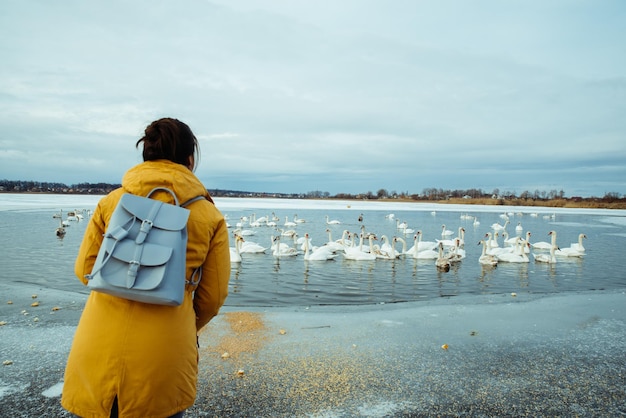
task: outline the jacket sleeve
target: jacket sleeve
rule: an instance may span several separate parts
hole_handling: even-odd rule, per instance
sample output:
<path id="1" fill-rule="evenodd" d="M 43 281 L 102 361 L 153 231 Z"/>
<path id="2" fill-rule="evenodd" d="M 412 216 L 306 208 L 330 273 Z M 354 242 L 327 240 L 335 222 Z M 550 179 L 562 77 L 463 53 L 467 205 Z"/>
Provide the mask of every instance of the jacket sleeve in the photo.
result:
<path id="1" fill-rule="evenodd" d="M 202 266 L 202 278 L 194 294 L 193 304 L 196 315 L 196 327 L 199 332 L 218 312 L 221 307 L 224 303 L 228 294 L 228 284 L 230 276 L 230 254 L 228 236 L 228 232 L 225 220 L 221 216 L 211 237 L 207 256 Z"/>
<path id="2" fill-rule="evenodd" d="M 100 201 L 90 218 L 84 234 L 82 242 L 79 249 L 74 268 L 75 273 L 78 278 L 83 284 L 87 285 L 88 281 L 85 276 L 91 272 L 97 256 L 100 247 L 103 240 L 103 235 L 105 231 L 105 222 L 103 218 L 102 201 Z"/>

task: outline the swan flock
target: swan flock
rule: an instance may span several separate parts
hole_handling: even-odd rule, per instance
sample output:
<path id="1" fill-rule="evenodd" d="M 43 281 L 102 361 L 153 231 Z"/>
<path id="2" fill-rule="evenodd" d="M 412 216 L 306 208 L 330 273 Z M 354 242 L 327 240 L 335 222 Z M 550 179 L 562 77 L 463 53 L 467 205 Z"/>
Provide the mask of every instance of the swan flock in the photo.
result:
<path id="1" fill-rule="evenodd" d="M 309 232 L 300 230 L 315 224 L 296 217 L 285 216 L 282 225 L 276 222 L 280 220 L 272 213 L 273 217 L 241 217 L 233 233 L 234 247 L 230 248 L 231 264 L 241 264 L 249 254 L 270 254 L 274 257 L 295 257 L 300 256 L 307 261 L 332 261 L 341 258 L 354 261 L 396 260 L 402 258 L 411 258 L 419 260 L 431 260 L 438 270 L 446 272 L 466 259 L 465 242 L 465 226 L 458 227 L 456 232 L 445 225 L 441 225 L 441 236 L 432 240 L 424 240 L 422 230 L 409 226 L 408 222 L 388 215 L 384 218 L 396 221 L 396 232 L 394 236 L 367 231 L 362 213 L 359 217 L 357 230 L 343 229 L 340 239 L 332 239 L 333 227 L 341 228 L 342 222 L 326 215 L 323 222 L 326 227 L 324 232 L 328 235 L 328 240 L 320 245 L 315 245 Z M 513 237 L 506 231 L 510 222 L 508 214 L 503 223 L 494 223 L 477 244 L 482 246 L 482 251 L 476 261 L 484 267 L 495 267 L 500 263 L 529 263 L 531 259 L 538 263 L 556 264 L 559 259 L 576 257 L 581 258 L 587 253 L 583 242 L 588 236 L 580 232 L 577 241 L 566 247 L 560 247 L 557 242 L 557 230 L 552 230 L 548 233 L 549 241 L 531 242 L 532 234 L 529 230 L 525 232 L 521 222 L 517 222 Z M 263 227 L 273 228 L 269 244 L 265 246 L 253 241 L 250 237 L 256 234 L 255 229 Z M 462 215 L 462 219 L 473 221 L 471 225 L 476 229 L 481 225 L 477 218 L 469 215 Z"/>

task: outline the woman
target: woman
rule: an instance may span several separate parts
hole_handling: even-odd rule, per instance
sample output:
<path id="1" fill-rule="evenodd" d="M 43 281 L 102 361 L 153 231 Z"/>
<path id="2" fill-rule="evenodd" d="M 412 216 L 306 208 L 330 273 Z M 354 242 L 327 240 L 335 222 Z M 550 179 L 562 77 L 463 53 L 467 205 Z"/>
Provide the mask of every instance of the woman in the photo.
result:
<path id="1" fill-rule="evenodd" d="M 213 204 L 206 189 L 193 172 L 198 152 L 198 141 L 187 125 L 175 119 L 163 118 L 150 124 L 136 146 L 143 145 L 143 162 L 127 171 L 122 180 L 122 186 L 100 200 L 86 230 L 75 264 L 75 274 L 86 285 L 85 275 L 91 272 L 109 219 L 122 193 L 130 193 L 144 196 L 155 187 L 166 187 L 175 192 L 180 203 L 201 195 L 206 197 L 187 206 L 191 213 L 187 224 L 188 236 L 186 267 L 188 279 L 198 266 L 202 266 L 202 278 L 197 286 L 187 285 L 183 303 L 176 307 L 135 302 L 98 292 L 91 292 L 78 325 L 66 367 L 61 406 L 80 417 L 180 417 L 195 401 L 198 366 L 197 334 L 216 314 L 226 299 L 230 268 L 228 233 L 224 217 Z M 157 192 L 152 196 L 172 203 L 166 192 Z"/>

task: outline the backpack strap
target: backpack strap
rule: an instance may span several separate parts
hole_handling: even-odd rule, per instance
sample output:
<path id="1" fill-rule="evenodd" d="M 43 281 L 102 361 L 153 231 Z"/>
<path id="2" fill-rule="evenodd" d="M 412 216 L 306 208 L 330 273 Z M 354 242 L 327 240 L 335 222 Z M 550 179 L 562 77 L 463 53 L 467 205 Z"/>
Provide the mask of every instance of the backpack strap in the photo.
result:
<path id="1" fill-rule="evenodd" d="M 194 286 L 198 285 L 202 277 L 202 265 L 199 265 L 193 272 L 190 279 L 185 281 L 186 285 Z"/>
<path id="2" fill-rule="evenodd" d="M 199 200 L 203 200 L 204 199 L 208 200 L 210 199 L 206 199 L 204 195 L 200 195 L 183 202 L 185 203 L 180 204 L 181 207 L 185 207 L 194 202 Z M 212 200 L 211 203 L 213 203 Z"/>
<path id="3" fill-rule="evenodd" d="M 198 285 L 202 277 L 202 264 L 194 270 L 189 280 L 186 279 L 186 285 L 194 286 Z M 214 203 L 210 196 L 200 195 L 186 201 L 179 206 L 185 207 L 192 203 L 196 201 L 203 200 L 205 199 L 212 203 Z"/>

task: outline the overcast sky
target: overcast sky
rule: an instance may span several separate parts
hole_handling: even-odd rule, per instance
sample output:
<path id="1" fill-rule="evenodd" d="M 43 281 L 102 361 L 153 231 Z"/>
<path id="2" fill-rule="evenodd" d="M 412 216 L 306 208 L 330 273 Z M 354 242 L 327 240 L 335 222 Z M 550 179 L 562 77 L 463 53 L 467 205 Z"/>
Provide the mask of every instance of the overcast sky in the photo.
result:
<path id="1" fill-rule="evenodd" d="M 357 193 L 382 190 L 420 194 L 425 188 L 498 190 L 512 192 L 563 190 L 567 196 L 602 196 L 608 192 L 626 194 L 626 2 L 622 0 L 454 0 L 282 0 L 165 1 L 1 0 L 0 11 L 0 179 L 65 182 L 119 182 L 125 170 L 141 161 L 141 153 L 133 146 L 151 121 L 168 115 L 187 122 L 201 142 L 201 159 L 197 174 L 208 188 L 294 193 L 301 192 Z"/>

